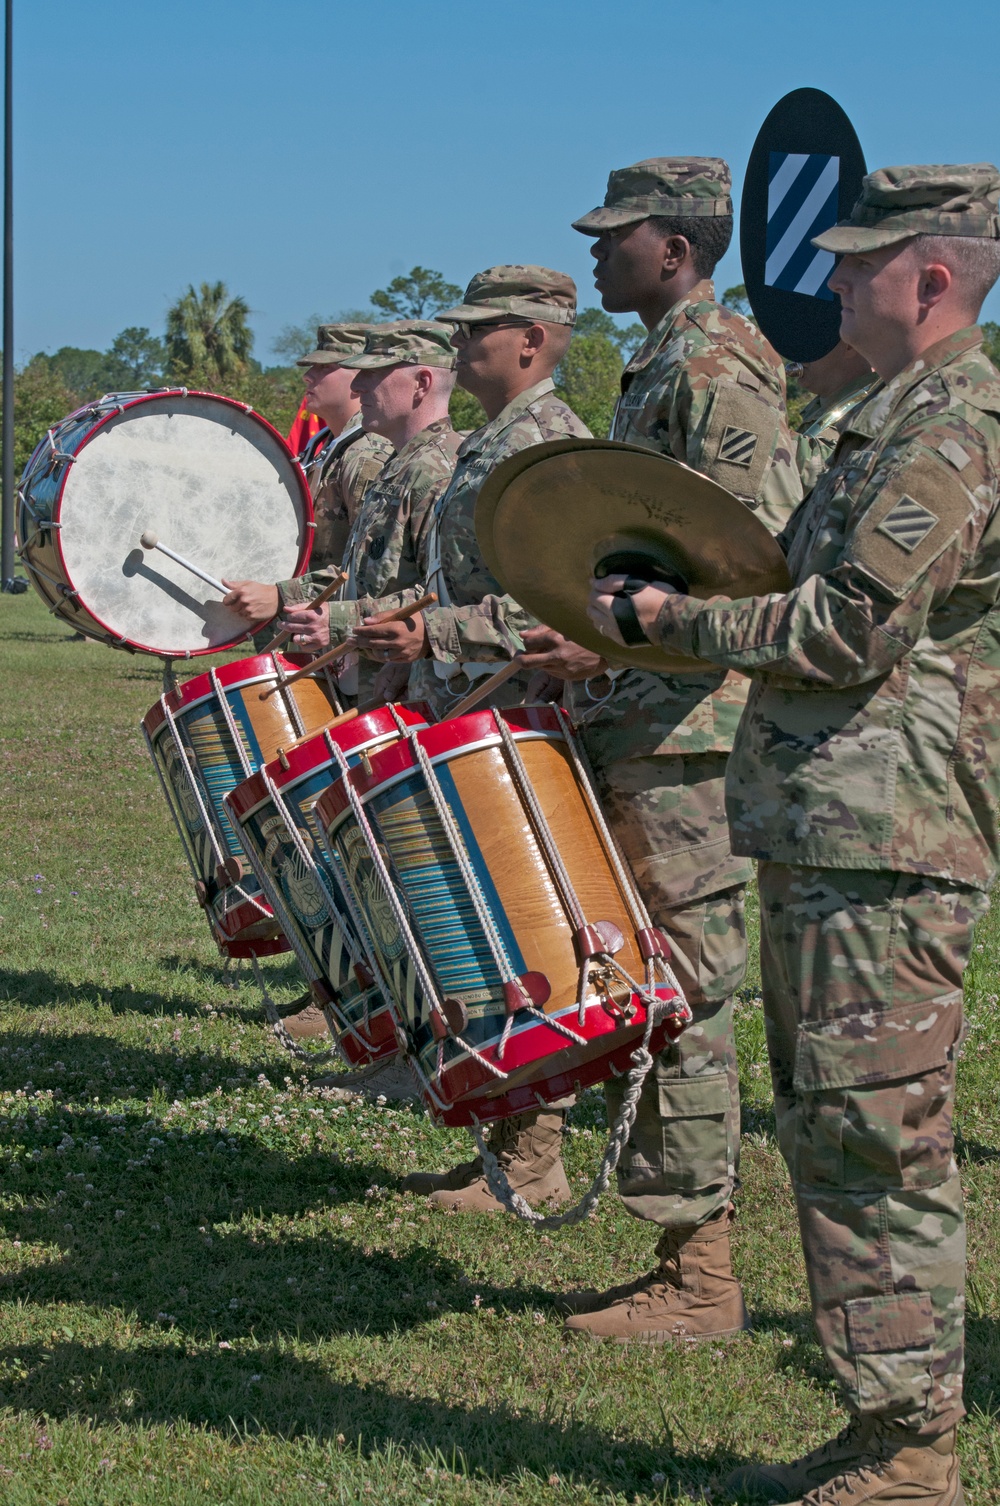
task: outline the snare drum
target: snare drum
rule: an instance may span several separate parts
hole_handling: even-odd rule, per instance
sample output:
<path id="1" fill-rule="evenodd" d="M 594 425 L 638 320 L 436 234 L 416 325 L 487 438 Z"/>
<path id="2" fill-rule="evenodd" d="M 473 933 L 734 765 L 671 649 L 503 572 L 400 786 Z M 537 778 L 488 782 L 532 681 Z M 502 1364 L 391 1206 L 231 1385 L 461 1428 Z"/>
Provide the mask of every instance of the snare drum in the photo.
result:
<path id="1" fill-rule="evenodd" d="M 653 1051 L 678 1034 L 691 1015 L 670 979 L 667 938 L 649 924 L 632 879 L 614 848 L 564 715 L 551 706 L 477 711 L 408 735 L 337 779 L 315 804 L 336 867 L 346 876 L 358 905 L 370 913 L 373 894 L 392 923 L 371 928 L 387 977 L 394 954 L 405 949 L 416 985 L 395 994 L 400 1033 L 433 1115 L 452 1125 L 503 1117 L 556 1100 L 628 1067 L 652 1008 L 663 1013 L 650 1038 Z"/>
<path id="2" fill-rule="evenodd" d="M 431 719 L 430 708 L 420 703 L 380 708 L 360 714 L 351 711 L 310 738 L 289 748 L 225 796 L 226 809 L 263 890 L 310 983 L 313 996 L 330 1014 L 344 1055 L 354 1068 L 390 1058 L 399 1053 L 393 993 L 407 991 L 401 975 L 407 964 L 403 950 L 383 949 L 391 958 L 395 990 L 383 986 L 372 935 L 381 934 L 392 919 L 371 895 L 364 916 L 359 908 L 352 909 L 353 895 L 331 858 L 313 812 L 317 799 L 341 771 L 336 750 L 351 768 L 398 740 L 406 731 L 427 728 Z"/>
<path id="3" fill-rule="evenodd" d="M 231 956 L 264 955 L 289 949 L 231 824 L 224 805 L 224 796 L 278 753 L 278 748 L 311 734 L 331 720 L 334 711 L 322 682 L 307 677 L 285 687 L 281 681 L 296 668 L 279 654 L 261 655 L 227 664 L 190 679 L 174 691 L 164 694 L 143 718 L 143 732 L 195 880 L 196 891 L 220 948 Z M 264 700 L 261 695 L 276 686 L 281 687 Z"/>
<path id="4" fill-rule="evenodd" d="M 117 647 L 178 658 L 226 649 L 249 638 L 246 621 L 222 604 L 219 592 L 158 550 L 145 553 L 140 542 L 143 533 L 153 532 L 163 544 L 217 578 L 279 580 L 302 573 L 308 560 L 314 510 L 303 474 L 278 432 L 243 403 L 211 394 L 173 390 L 153 394 L 112 394 L 71 414 L 50 430 L 28 462 L 19 488 L 18 531 L 21 558 L 36 589 L 52 611 L 79 632 Z"/>

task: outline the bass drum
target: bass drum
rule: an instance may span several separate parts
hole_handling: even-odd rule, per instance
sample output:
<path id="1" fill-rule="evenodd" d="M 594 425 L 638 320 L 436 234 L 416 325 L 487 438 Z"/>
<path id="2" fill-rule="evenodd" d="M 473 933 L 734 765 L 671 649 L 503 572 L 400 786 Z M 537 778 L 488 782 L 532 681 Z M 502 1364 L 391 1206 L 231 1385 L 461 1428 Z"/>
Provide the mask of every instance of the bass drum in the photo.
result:
<path id="1" fill-rule="evenodd" d="M 305 570 L 311 544 L 313 508 L 304 476 L 279 433 L 248 406 L 228 398 L 178 389 L 148 394 L 115 394 L 75 411 L 49 431 L 28 462 L 19 491 L 18 526 L 20 556 L 33 583 L 50 610 L 79 632 L 115 647 L 177 658 L 225 650 L 249 638 L 246 622 L 221 604 L 219 592 L 158 550 L 145 553 L 139 540 L 145 531 L 216 578 L 274 580 L 289 578 Z"/>

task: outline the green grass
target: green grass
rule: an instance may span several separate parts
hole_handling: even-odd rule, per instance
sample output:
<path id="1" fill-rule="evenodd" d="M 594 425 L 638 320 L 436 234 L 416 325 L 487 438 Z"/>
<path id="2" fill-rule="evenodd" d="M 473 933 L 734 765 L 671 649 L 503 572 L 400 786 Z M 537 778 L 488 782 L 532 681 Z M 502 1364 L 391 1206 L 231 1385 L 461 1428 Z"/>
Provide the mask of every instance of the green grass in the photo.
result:
<path id="1" fill-rule="evenodd" d="M 468 1153 L 465 1133 L 434 1129 L 416 1106 L 344 1105 L 312 1087 L 263 1026 L 250 982 L 223 978 L 136 725 L 161 688 L 155 663 L 75 641 L 31 597 L 0 597 L 4 842 L 0 919 L 0 1501 L 17 1506 L 144 1506 L 330 1502 L 563 1503 L 703 1500 L 735 1462 L 762 1455 L 789 1456 L 842 1424 L 812 1333 L 787 1181 L 773 1138 L 761 1015 L 752 980 L 738 1011 L 745 1100 L 743 1179 L 735 1254 L 756 1327 L 730 1346 L 663 1351 L 565 1343 L 551 1295 L 569 1284 L 610 1282 L 648 1266 L 654 1232 L 627 1217 L 611 1196 L 587 1227 L 540 1238 L 508 1218 L 432 1216 L 397 1188 L 409 1168 L 440 1166 Z M 960 1071 L 959 1142 L 970 1210 L 969 1421 L 961 1435 L 969 1506 L 1000 1499 L 1000 1362 L 997 1237 L 1000 1178 L 1000 916 L 983 926 L 969 979 L 970 1037 Z M 603 1100 L 591 1092 L 574 1111 L 566 1164 L 582 1191 L 602 1144 Z M 290 1000 L 301 987 L 293 967 L 276 958 L 266 968 L 277 997 Z"/>

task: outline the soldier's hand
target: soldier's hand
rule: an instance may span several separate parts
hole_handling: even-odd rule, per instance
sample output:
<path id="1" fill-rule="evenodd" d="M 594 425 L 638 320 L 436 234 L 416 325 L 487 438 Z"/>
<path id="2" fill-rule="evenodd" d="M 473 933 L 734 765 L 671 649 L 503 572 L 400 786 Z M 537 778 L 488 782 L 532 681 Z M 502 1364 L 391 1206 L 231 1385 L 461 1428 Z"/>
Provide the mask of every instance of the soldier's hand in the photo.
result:
<path id="1" fill-rule="evenodd" d="M 588 679 L 604 671 L 608 663 L 598 655 L 566 639 L 556 631 L 544 626 L 528 629 L 522 636 L 525 651 L 519 656 L 524 668 L 545 673 L 560 680 L 579 681 Z"/>
<path id="2" fill-rule="evenodd" d="M 290 641 L 296 651 L 313 652 L 321 651 L 330 645 L 331 639 L 328 613 L 325 604 L 317 607 L 307 603 L 286 607 L 282 620 L 282 626 L 288 629 L 291 636 Z"/>
<path id="3" fill-rule="evenodd" d="M 587 610 L 588 617 L 601 634 L 622 647 L 626 646 L 613 610 L 615 596 L 623 593 L 629 578 L 623 574 L 592 579 L 590 600 Z M 629 596 L 640 627 L 650 641 L 655 641 L 653 634 L 658 616 L 663 606 L 665 597 L 683 594 L 664 582 L 652 582 Z"/>
<path id="4" fill-rule="evenodd" d="M 553 703 L 561 699 L 564 688 L 564 681 L 543 671 L 533 673 L 528 682 L 525 693 L 525 704 L 544 702 Z"/>
<path id="5" fill-rule="evenodd" d="M 363 623 L 354 629 L 353 638 L 360 652 L 377 662 L 412 663 L 429 654 L 424 614 L 421 612 L 403 621 L 378 623 L 372 622 Z"/>
<path id="6" fill-rule="evenodd" d="M 251 624 L 267 622 L 278 613 L 280 602 L 277 585 L 268 585 L 250 580 L 234 581 L 223 578 L 223 584 L 230 588 L 222 603 L 233 610 Z"/>
<path id="7" fill-rule="evenodd" d="M 405 697 L 409 676 L 408 665 L 386 662 L 378 671 L 374 679 L 372 696 L 375 703 L 379 705 L 398 700 Z"/>

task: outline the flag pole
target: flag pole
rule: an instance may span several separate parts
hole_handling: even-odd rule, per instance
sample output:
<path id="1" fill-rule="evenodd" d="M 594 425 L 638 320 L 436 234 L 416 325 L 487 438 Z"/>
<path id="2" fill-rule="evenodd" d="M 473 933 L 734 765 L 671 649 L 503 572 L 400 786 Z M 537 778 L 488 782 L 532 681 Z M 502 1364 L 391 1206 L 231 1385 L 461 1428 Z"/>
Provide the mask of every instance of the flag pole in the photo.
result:
<path id="1" fill-rule="evenodd" d="M 14 347 L 13 324 L 13 182 L 12 159 L 12 48 L 13 0 L 5 0 L 4 163 L 3 254 L 3 283 L 2 460 L 2 535 L 0 539 L 0 590 L 17 593 L 26 589 L 27 582 L 16 578 L 14 572 L 14 514 L 15 492 L 14 461 Z"/>

